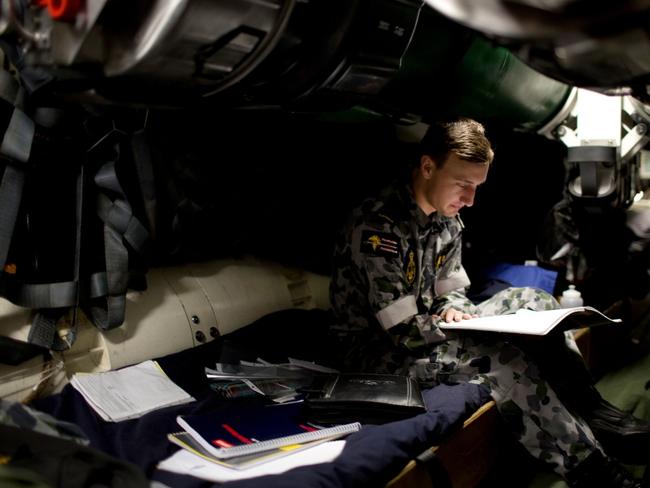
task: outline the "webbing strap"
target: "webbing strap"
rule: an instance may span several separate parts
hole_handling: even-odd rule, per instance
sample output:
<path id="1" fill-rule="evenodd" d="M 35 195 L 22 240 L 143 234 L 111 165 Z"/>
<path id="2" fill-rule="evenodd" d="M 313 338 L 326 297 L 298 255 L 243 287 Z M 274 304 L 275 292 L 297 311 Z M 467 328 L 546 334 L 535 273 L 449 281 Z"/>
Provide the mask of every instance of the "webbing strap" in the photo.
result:
<path id="1" fill-rule="evenodd" d="M 129 251 L 125 243 L 129 244 L 136 252 L 142 252 L 149 235 L 146 229 L 134 215 L 126 194 L 118 179 L 115 165 L 120 155 L 119 139 L 113 134 L 109 134 L 102 139 L 108 144 L 113 144 L 113 157 L 102 165 L 95 175 L 94 180 L 100 192 L 97 198 L 97 214 L 104 223 L 104 246 L 106 270 L 105 275 L 98 274 L 91 278 L 91 295 L 105 288 L 106 292 L 98 299 L 94 299 L 87 308 L 94 324 L 101 329 L 108 330 L 120 325 L 124 322 L 129 273 Z"/>
<path id="2" fill-rule="evenodd" d="M 105 195 L 99 195 L 97 201 L 97 212 L 101 219 L 112 227 L 118 234 L 123 235 L 125 240 L 138 252 L 142 252 L 149 235 L 148 231 L 132 213 L 131 208 L 125 201 L 117 200 L 113 202 Z"/>
<path id="3" fill-rule="evenodd" d="M 123 244 L 121 235 L 109 225 L 104 225 L 105 254 L 106 258 L 106 272 L 109 295 L 121 294 L 126 292 L 128 284 L 128 251 Z"/>
<path id="4" fill-rule="evenodd" d="M 35 130 L 34 122 L 23 112 L 19 109 L 15 108 L 0 147 L 0 153 L 14 161 L 21 163 L 26 163 L 30 155 L 32 142 Z"/>
<path id="5" fill-rule="evenodd" d="M 71 344 L 76 340 L 77 329 L 74 327 L 70 329 L 64 341 L 58 334 L 56 325 L 59 319 L 65 314 L 65 310 L 57 309 L 44 309 L 35 314 L 28 336 L 28 341 L 35 344 L 57 351 L 63 351 L 69 349 Z"/>
<path id="6" fill-rule="evenodd" d="M 27 307 L 40 309 L 33 319 L 29 335 L 30 341 L 57 351 L 62 351 L 70 348 L 76 339 L 78 329 L 77 318 L 77 310 L 79 305 L 81 288 L 80 281 L 82 224 L 84 193 L 84 169 L 82 164 L 78 169 L 76 187 L 75 221 L 75 235 L 74 276 L 72 281 L 42 284 L 24 284 L 18 289 L 19 293 L 11 301 Z M 63 120 L 65 114 L 61 109 L 48 107 L 40 107 L 35 110 L 34 118 L 42 127 L 53 128 Z M 58 321 L 71 307 L 72 313 L 70 328 L 63 341 L 59 336 L 56 325 Z"/>
<path id="7" fill-rule="evenodd" d="M 102 330 L 109 330 L 123 324 L 126 305 L 126 295 L 119 295 L 117 296 L 107 296 L 100 302 L 91 303 L 86 309 L 91 316 L 94 324 Z"/>
<path id="8" fill-rule="evenodd" d="M 12 105 L 14 105 L 18 95 L 19 86 L 13 76 L 8 72 L 4 70 L 0 70 L 0 97 Z"/>
<path id="9" fill-rule="evenodd" d="M 29 341 L 55 350 L 67 350 L 76 338 L 76 308 L 82 305 L 95 325 L 100 329 L 107 330 L 121 325 L 125 319 L 126 294 L 129 284 L 129 250 L 142 253 L 149 236 L 147 229 L 134 215 L 126 194 L 118 178 L 116 167 L 125 133 L 113 130 L 101 138 L 89 152 L 90 163 L 99 163 L 99 170 L 94 173 L 96 192 L 96 211 L 103 223 L 103 241 L 106 270 L 87 277 L 84 271 L 84 258 L 81 254 L 82 219 L 85 188 L 85 175 L 89 165 L 85 163 L 80 169 L 77 187 L 77 229 L 74 280 L 64 282 L 26 284 L 15 278 L 0 281 L 0 293 L 16 304 L 38 310 L 29 333 Z M 0 264 L 5 265 L 20 205 L 25 176 L 18 163 L 26 163 L 30 157 L 35 125 L 14 103 L 20 96 L 20 89 L 12 90 L 12 83 L 2 84 L 8 77 L 0 75 L 0 111 L 6 105 L 4 122 L 9 121 L 0 148 L 0 155 L 8 161 L 0 187 Z M 150 204 L 155 203 L 152 171 L 142 134 L 138 133 L 138 143 L 131 142 L 135 160 L 140 159 L 138 174 Z M 63 340 L 57 333 L 57 323 L 71 306 L 75 309 L 71 328 Z M 41 110 L 42 120 L 56 126 L 58 113 Z M 97 153 L 93 153 L 94 148 L 100 149 Z"/>
<path id="10" fill-rule="evenodd" d="M 14 231 L 23 193 L 25 178 L 25 165 L 30 158 L 35 131 L 35 124 L 21 109 L 22 92 L 18 83 L 7 71 L 0 71 L 0 97 L 5 102 L 1 105 L 12 110 L 7 127 L 0 143 L 0 155 L 6 164 L 0 188 L 0 272 L 4 269 Z M 64 308 L 76 304 L 78 286 L 76 282 L 62 282 L 45 284 L 3 284 L 6 297 L 16 304 L 27 307 L 42 309 L 36 313 L 27 339 L 33 343 L 56 350 L 67 350 L 76 337 L 76 326 L 70 330 L 65 340 L 61 339 L 57 333 L 56 324 L 65 312 Z"/>
<path id="11" fill-rule="evenodd" d="M 104 296 L 108 294 L 108 286 L 106 272 L 98 272 L 92 274 L 89 281 L 89 294 L 90 298 L 96 298 Z"/>
<path id="12" fill-rule="evenodd" d="M 29 160 L 35 129 L 33 121 L 15 105 L 20 96 L 20 89 L 16 80 L 8 73 L 0 70 L 0 95 L 7 103 L 4 107 L 14 107 L 11 116 L 0 146 L 0 154 L 7 163 L 0 187 L 0 272 L 4 269 L 20 205 L 24 183 L 24 164 Z"/>
<path id="13" fill-rule="evenodd" d="M 151 236 L 155 239 L 156 231 L 156 213 L 157 205 L 155 189 L 155 181 L 152 161 L 150 149 L 147 143 L 144 130 L 140 130 L 134 134 L 131 140 L 131 146 L 136 170 L 140 184 L 140 187 Z"/>
<path id="14" fill-rule="evenodd" d="M 69 349 L 75 341 L 78 332 L 77 317 L 77 309 L 79 305 L 80 295 L 79 276 L 80 270 L 80 245 L 82 229 L 82 210 L 84 194 L 84 173 L 83 167 L 79 169 L 77 184 L 76 221 L 74 281 L 44 284 L 24 284 L 18 288 L 16 296 L 5 295 L 15 303 L 27 307 L 40 309 L 33 318 L 28 338 L 30 342 L 58 351 L 63 351 Z M 71 306 L 73 310 L 72 322 L 64 340 L 60 337 L 57 331 L 57 322 Z"/>
<path id="15" fill-rule="evenodd" d="M 24 184 L 24 173 L 11 166 L 7 166 L 0 185 L 0 272 L 4 269 L 16 221 L 22 195 L 22 191 Z"/>
<path id="16" fill-rule="evenodd" d="M 60 282 L 40 284 L 27 284 L 23 283 L 9 284 L 4 291 L 4 296 L 14 304 L 28 308 L 56 308 L 71 307 L 76 305 L 78 288 L 78 284 L 75 280 L 74 281 Z"/>

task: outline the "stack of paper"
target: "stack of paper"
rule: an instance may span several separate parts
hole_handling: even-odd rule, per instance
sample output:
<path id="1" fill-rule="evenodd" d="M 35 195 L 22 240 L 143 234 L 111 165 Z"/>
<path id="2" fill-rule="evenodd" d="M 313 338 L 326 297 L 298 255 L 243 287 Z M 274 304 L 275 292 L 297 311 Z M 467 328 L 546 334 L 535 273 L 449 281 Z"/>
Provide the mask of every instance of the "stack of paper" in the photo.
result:
<path id="1" fill-rule="evenodd" d="M 295 466 L 284 458 L 293 458 L 308 450 L 308 454 L 299 456 L 299 465 L 329 461 L 331 455 L 335 455 L 331 449 L 317 449 L 321 445 L 331 443 L 336 439 L 357 431 L 362 427 L 358 422 L 327 427 L 304 422 L 300 415 L 302 408 L 301 401 L 288 404 L 271 404 L 264 406 L 239 407 L 224 411 L 178 416 L 177 421 L 185 430 L 169 434 L 167 438 L 192 456 L 178 455 L 189 462 L 195 456 L 194 462 L 212 474 L 223 480 L 236 479 L 240 476 L 228 471 L 243 472 L 281 472 L 283 466 Z M 175 462 L 162 464 L 163 469 L 173 469 Z M 261 465 L 266 466 L 259 471 Z"/>
<path id="2" fill-rule="evenodd" d="M 169 379 L 156 362 L 150 360 L 139 364 L 114 371 L 89 374 L 79 373 L 74 375 L 71 380 L 71 384 L 78 390 L 88 403 L 104 420 L 116 422 L 137 417 L 157 409 L 190 402 L 195 400 L 191 396 Z"/>
<path id="3" fill-rule="evenodd" d="M 290 358 L 288 363 L 273 364 L 259 358 L 254 362 L 241 361 L 237 364 L 216 363 L 214 368 L 205 368 L 205 372 L 211 388 L 216 392 L 227 398 L 237 398 L 260 395 L 265 396 L 277 403 L 283 403 L 296 400 L 302 396 L 299 391 L 312 383 L 314 376 L 322 373 L 326 374 L 339 373 L 337 370 L 311 362 Z"/>
<path id="4" fill-rule="evenodd" d="M 274 448 L 270 450 L 261 451 L 229 458 L 220 458 L 216 457 L 201 444 L 194 439 L 191 434 L 183 431 L 168 434 L 168 439 L 182 448 L 203 459 L 228 468 L 240 470 L 247 470 L 258 465 L 268 463 L 289 455 L 294 455 L 298 452 L 303 450 L 308 449 L 327 441 L 332 438 L 324 439 Z"/>
<path id="5" fill-rule="evenodd" d="M 209 461 L 205 458 L 196 455 L 187 450 L 181 449 L 165 460 L 158 464 L 158 468 L 167 471 L 189 475 L 216 482 L 225 482 L 251 478 L 265 475 L 282 473 L 299 466 L 304 466 L 333 461 L 342 451 L 345 445 L 345 440 L 335 440 L 322 443 L 288 456 L 284 456 L 265 463 L 257 464 L 247 469 L 235 469 Z"/>

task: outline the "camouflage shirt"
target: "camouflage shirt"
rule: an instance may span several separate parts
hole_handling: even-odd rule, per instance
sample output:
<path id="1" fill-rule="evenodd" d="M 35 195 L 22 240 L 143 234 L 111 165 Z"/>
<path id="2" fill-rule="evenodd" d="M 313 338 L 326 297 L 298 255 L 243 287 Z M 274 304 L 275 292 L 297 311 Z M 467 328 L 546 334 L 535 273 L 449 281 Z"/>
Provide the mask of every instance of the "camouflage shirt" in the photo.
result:
<path id="1" fill-rule="evenodd" d="M 450 308 L 474 313 L 474 306 L 463 294 L 470 283 L 461 261 L 461 234 L 463 227 L 460 217 L 450 218 L 434 213 L 428 216 L 417 206 L 407 185 L 397 183 L 387 188 L 376 198 L 367 199 L 353 211 L 336 243 L 333 264 L 333 275 L 330 287 L 330 298 L 339 323 L 349 334 L 365 336 L 361 340 L 369 340 L 368 329 L 388 331 L 393 338 L 392 342 L 402 344 L 411 349 L 416 346 L 444 341 L 446 337 L 431 314 L 440 314 Z"/>

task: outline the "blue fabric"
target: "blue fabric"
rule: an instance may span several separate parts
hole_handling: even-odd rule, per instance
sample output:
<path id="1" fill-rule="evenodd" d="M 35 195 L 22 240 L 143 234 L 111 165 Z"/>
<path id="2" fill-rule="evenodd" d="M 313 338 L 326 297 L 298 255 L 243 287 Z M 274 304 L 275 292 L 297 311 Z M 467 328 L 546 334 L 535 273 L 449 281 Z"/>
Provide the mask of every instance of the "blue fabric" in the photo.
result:
<path id="1" fill-rule="evenodd" d="M 176 421 L 176 415 L 196 414 L 213 411 L 217 413 L 226 407 L 225 400 L 211 391 L 204 374 L 204 365 L 213 366 L 220 353 L 221 345 L 215 341 L 208 344 L 158 359 L 160 365 L 169 377 L 198 401 L 187 404 L 170 407 L 152 412 L 136 419 L 116 423 L 103 421 L 72 386 L 68 385 L 58 394 L 33 403 L 36 409 L 49 413 L 58 419 L 71 422 L 79 426 L 90 441 L 91 446 L 119 458 L 130 460 L 150 475 L 153 471 L 157 462 L 172 454 L 178 448 L 166 439 L 167 433 L 181 430 Z"/>
<path id="2" fill-rule="evenodd" d="M 428 412 L 412 418 L 379 426 L 366 426 L 359 432 L 349 437 L 343 454 L 333 462 L 295 469 L 284 474 L 228 483 L 228 487 L 344 487 L 381 485 L 396 475 L 408 461 L 432 445 L 438 444 L 490 397 L 486 388 L 472 384 L 442 385 L 423 392 Z M 90 440 L 91 446 L 121 459 L 129 460 L 141 468 L 150 479 L 161 481 L 171 487 L 203 488 L 214 484 L 188 476 L 181 476 L 156 470 L 157 463 L 174 453 L 179 448 L 167 440 L 166 434 L 180 429 L 175 420 L 177 415 L 219 411 L 232 405 L 233 400 L 224 400 L 211 391 L 203 373 L 203 365 L 213 365 L 220 352 L 220 345 L 216 342 L 159 359 L 160 365 L 173 380 L 196 398 L 196 402 L 155 411 L 140 418 L 117 423 L 104 422 L 86 403 L 77 391 L 69 385 L 59 394 L 37 402 L 33 406 L 60 419 L 72 422 L 79 426 Z M 248 405 L 255 400 L 245 399 Z"/>
<path id="3" fill-rule="evenodd" d="M 379 426 L 366 426 L 359 432 L 349 436 L 342 454 L 333 462 L 298 468 L 279 475 L 270 475 L 248 480 L 225 483 L 228 488 L 259 488 L 271 486 L 275 488 L 308 487 L 329 488 L 340 487 L 383 486 L 401 471 L 405 464 L 431 446 L 438 444 L 482 404 L 489 399 L 487 389 L 478 385 L 465 383 L 451 386 L 441 385 L 424 392 L 428 412 L 408 419 Z"/>
<path id="4" fill-rule="evenodd" d="M 532 287 L 539 288 L 551 294 L 553 294 L 557 278 L 557 271 L 548 270 L 537 266 L 533 266 L 515 265 L 507 263 L 499 263 L 488 268 L 484 272 L 486 277 L 504 281 L 516 287 Z"/>

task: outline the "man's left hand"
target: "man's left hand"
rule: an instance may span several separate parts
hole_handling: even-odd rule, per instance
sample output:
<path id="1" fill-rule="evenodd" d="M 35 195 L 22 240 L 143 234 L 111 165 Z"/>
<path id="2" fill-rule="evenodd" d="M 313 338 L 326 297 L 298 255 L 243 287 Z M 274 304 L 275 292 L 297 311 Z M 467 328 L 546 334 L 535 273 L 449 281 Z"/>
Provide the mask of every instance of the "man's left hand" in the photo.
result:
<path id="1" fill-rule="evenodd" d="M 442 314 L 443 319 L 447 322 L 458 322 L 462 320 L 465 320 L 478 317 L 479 315 L 466 313 L 451 308 L 447 310 Z"/>

